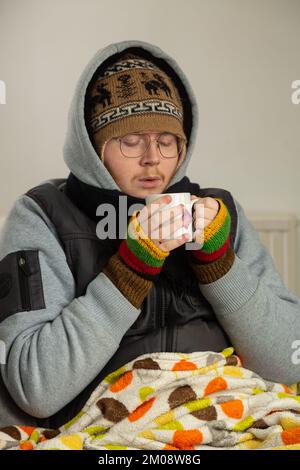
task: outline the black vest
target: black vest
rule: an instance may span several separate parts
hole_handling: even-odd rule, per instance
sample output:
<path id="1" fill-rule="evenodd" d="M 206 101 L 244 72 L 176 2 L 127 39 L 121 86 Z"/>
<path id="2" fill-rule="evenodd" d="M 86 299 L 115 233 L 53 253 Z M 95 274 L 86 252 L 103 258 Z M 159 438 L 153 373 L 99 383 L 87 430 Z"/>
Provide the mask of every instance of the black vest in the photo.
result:
<path id="1" fill-rule="evenodd" d="M 155 352 L 177 352 L 188 353 L 207 350 L 220 351 L 230 345 L 229 339 L 217 320 L 211 305 L 200 292 L 197 280 L 188 262 L 188 253 L 184 245 L 170 253 L 163 266 L 159 279 L 150 290 L 142 305 L 140 315 L 123 337 L 118 350 L 90 384 L 75 398 L 61 410 L 51 417 L 39 420 L 39 425 L 43 427 L 56 428 L 65 423 L 79 412 L 97 385 L 108 374 L 140 355 Z M 121 192 L 113 190 L 100 190 L 81 182 L 71 174 L 68 179 L 56 179 L 45 182 L 27 192 L 27 196 L 31 197 L 41 208 L 55 226 L 59 240 L 65 252 L 68 265 L 73 275 L 76 288 L 76 297 L 84 295 L 88 284 L 100 273 L 110 257 L 117 252 L 121 240 L 102 240 L 97 237 L 96 230 L 97 220 L 95 208 L 103 201 L 109 201 L 115 204 Z M 180 182 L 168 188 L 167 192 L 187 192 L 203 197 L 207 196 L 222 198 L 231 215 L 231 230 L 230 241 L 233 248 L 236 233 L 237 221 L 237 212 L 232 196 L 227 190 L 216 188 L 201 188 L 196 184 L 192 183 L 185 176 Z M 145 201 L 130 197 L 128 203 Z"/>

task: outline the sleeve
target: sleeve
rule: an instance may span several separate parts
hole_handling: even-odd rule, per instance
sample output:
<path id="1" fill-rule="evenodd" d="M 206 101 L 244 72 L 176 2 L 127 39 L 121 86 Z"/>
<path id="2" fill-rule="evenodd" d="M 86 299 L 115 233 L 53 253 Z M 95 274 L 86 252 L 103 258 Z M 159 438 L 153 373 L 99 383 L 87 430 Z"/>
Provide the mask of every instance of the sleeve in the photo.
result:
<path id="1" fill-rule="evenodd" d="M 16 404 L 28 414 L 40 418 L 51 416 L 72 400 L 76 396 L 92 381 L 118 349 L 121 339 L 138 317 L 140 309 L 133 306 L 102 271 L 88 286 L 85 295 L 75 298 L 75 286 L 73 277 L 66 260 L 65 253 L 58 238 L 54 227 L 38 205 L 29 197 L 25 195 L 17 199 L 7 218 L 1 234 L 0 245 L 0 342 L 5 345 L 5 359 L 1 365 L 1 373 L 4 384 Z"/>
<path id="2" fill-rule="evenodd" d="M 220 323 L 228 335 L 236 351 L 240 356 L 245 367 L 254 371 L 266 379 L 290 385 L 300 380 L 300 368 L 299 361 L 295 359 L 295 345 L 299 344 L 300 334 L 300 299 L 286 289 L 270 255 L 261 242 L 258 233 L 247 218 L 241 205 L 234 199 L 238 215 L 237 233 L 234 245 L 234 260 L 232 266 L 226 274 L 215 282 L 204 284 L 199 283 L 199 287 L 202 293 L 211 304 Z"/>

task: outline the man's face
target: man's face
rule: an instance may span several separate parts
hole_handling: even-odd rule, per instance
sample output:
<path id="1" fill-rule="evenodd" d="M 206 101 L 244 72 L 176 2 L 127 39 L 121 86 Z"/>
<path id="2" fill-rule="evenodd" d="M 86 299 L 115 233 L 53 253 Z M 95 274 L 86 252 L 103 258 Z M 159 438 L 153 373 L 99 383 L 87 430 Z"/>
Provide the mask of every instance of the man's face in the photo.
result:
<path id="1" fill-rule="evenodd" d="M 152 143 L 142 157 L 132 158 L 127 158 L 122 155 L 120 148 L 120 142 L 116 139 L 110 139 L 104 147 L 103 156 L 103 163 L 110 173 L 121 190 L 126 194 L 140 198 L 144 198 L 148 195 L 152 194 L 163 193 L 168 184 L 171 180 L 175 172 L 179 157 L 173 158 L 163 158 L 156 144 Z M 151 140 L 158 137 L 160 133 L 149 133 Z M 155 180 L 144 180 L 148 177 L 159 177 Z"/>

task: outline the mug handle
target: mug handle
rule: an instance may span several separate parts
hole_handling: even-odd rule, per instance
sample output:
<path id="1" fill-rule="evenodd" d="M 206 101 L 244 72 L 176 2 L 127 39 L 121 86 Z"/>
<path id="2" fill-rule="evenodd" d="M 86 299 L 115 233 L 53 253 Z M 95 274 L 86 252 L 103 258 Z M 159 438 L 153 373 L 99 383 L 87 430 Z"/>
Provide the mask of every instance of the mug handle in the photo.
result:
<path id="1" fill-rule="evenodd" d="M 194 241 L 194 236 L 192 242 L 187 242 L 186 245 L 186 249 L 189 250 L 196 250 L 200 249 L 203 245 L 200 244 Z M 203 198 L 199 197 L 198 198 L 191 200 L 191 215 L 193 215 L 193 207 L 194 203 L 195 203 L 201 199 Z M 203 215 L 204 217 L 204 214 Z"/>
<path id="2" fill-rule="evenodd" d="M 197 198 L 192 200 L 191 203 L 191 212 L 193 209 L 193 204 L 199 200 L 200 199 L 202 198 L 200 197 Z"/>

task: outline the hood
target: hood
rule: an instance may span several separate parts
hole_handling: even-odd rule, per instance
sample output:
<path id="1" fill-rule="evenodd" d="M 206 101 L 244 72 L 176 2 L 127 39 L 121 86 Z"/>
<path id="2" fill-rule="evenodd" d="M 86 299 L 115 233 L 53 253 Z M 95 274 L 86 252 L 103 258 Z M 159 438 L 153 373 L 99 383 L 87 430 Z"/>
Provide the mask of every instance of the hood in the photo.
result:
<path id="1" fill-rule="evenodd" d="M 181 180 L 185 176 L 186 171 L 195 143 L 198 124 L 198 109 L 195 96 L 187 77 L 174 59 L 156 45 L 138 40 L 129 40 L 111 44 L 98 51 L 86 66 L 77 84 L 68 115 L 68 127 L 63 150 L 64 160 L 71 172 L 81 181 L 89 185 L 99 188 L 117 190 L 121 191 L 111 175 L 98 156 L 91 142 L 85 123 L 85 96 L 87 88 L 94 74 L 100 65 L 110 61 L 118 60 L 120 56 L 126 52 L 133 52 L 151 60 L 166 71 L 172 78 L 179 92 L 183 104 L 184 118 L 183 126 L 187 140 L 186 158 L 177 170 L 168 186 L 169 187 Z"/>

